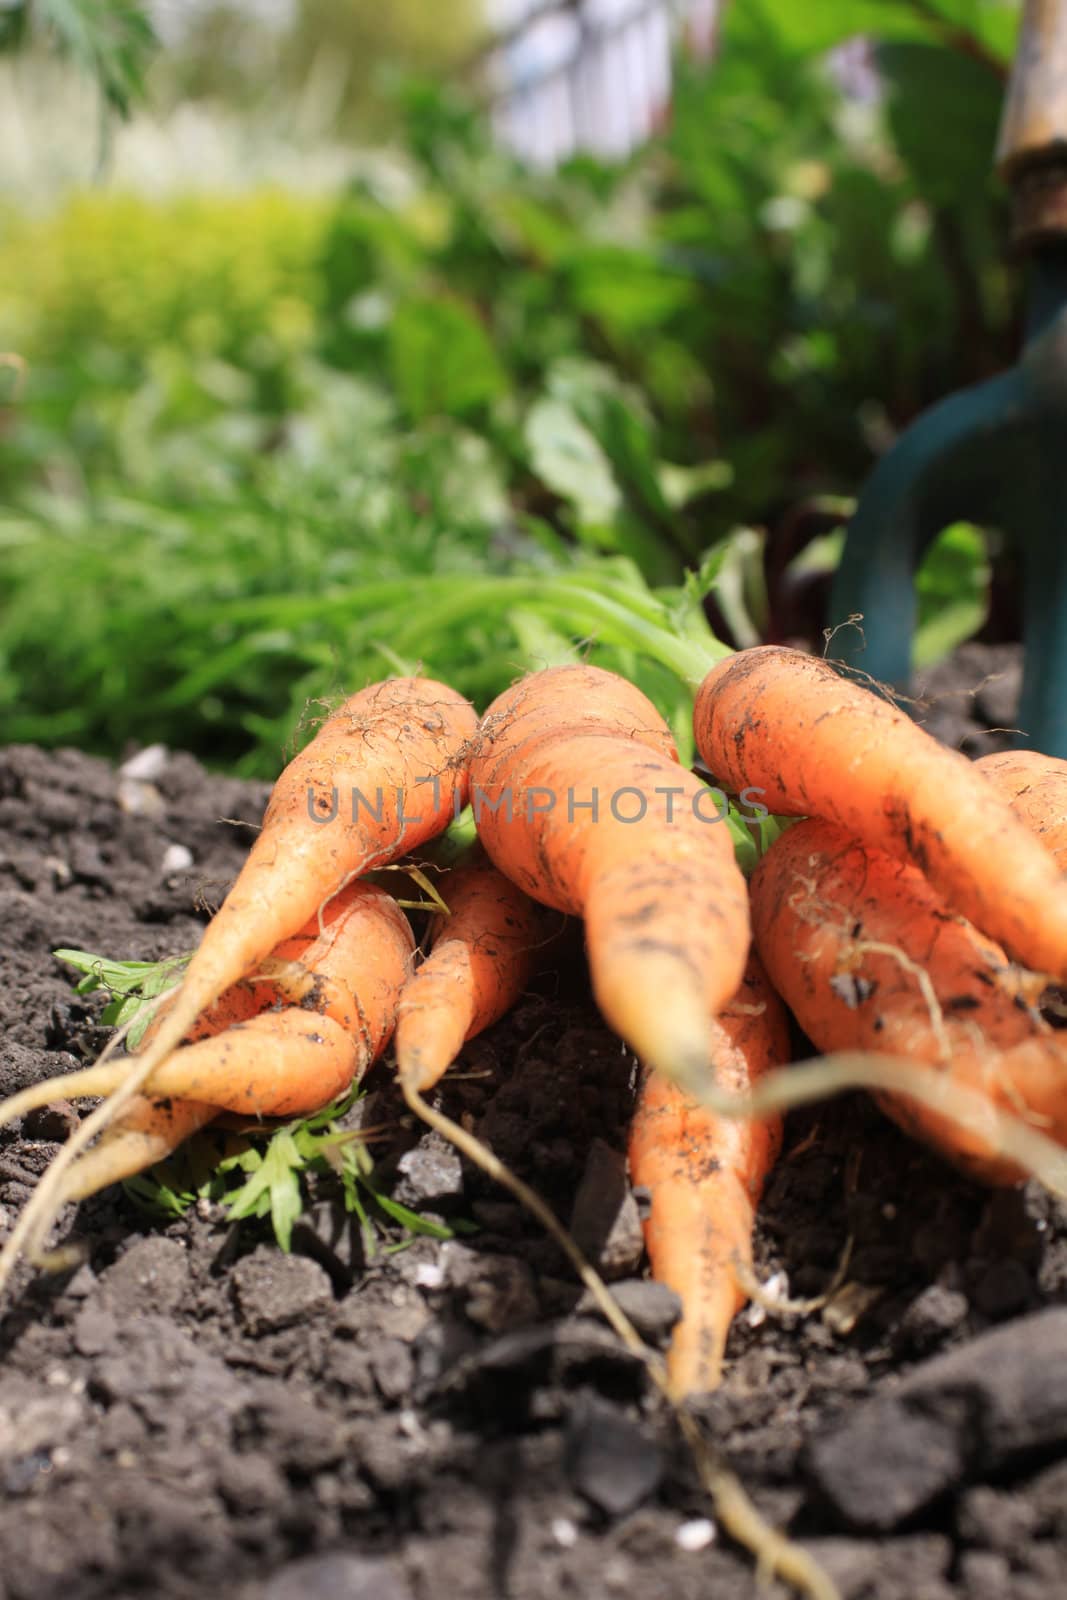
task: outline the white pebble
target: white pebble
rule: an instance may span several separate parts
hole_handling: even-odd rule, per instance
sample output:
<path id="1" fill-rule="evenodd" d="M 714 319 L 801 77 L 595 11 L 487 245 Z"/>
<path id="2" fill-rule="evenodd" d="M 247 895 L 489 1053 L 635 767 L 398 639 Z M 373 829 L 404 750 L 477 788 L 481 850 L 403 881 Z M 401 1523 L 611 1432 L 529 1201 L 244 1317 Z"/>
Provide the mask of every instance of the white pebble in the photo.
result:
<path id="1" fill-rule="evenodd" d="M 417 1287 L 434 1290 L 442 1288 L 446 1280 L 446 1273 L 443 1267 L 436 1263 L 420 1263 L 415 1272 L 414 1281 Z"/>
<path id="2" fill-rule="evenodd" d="M 783 1271 L 773 1274 L 762 1287 L 764 1295 L 773 1301 L 783 1301 L 789 1298 L 789 1283 L 787 1274 Z M 749 1327 L 760 1327 L 766 1319 L 767 1311 L 764 1305 L 753 1300 L 745 1314 Z"/>
<path id="3" fill-rule="evenodd" d="M 578 1539 L 578 1530 L 574 1523 L 568 1519 L 561 1517 L 556 1517 L 551 1524 L 551 1531 L 554 1539 L 559 1546 L 566 1549 L 573 1548 Z"/>
<path id="4" fill-rule="evenodd" d="M 74 874 L 68 862 L 57 856 L 50 855 L 43 859 L 42 865 L 48 869 L 56 886 L 62 887 L 70 883 Z"/>
<path id="5" fill-rule="evenodd" d="M 118 770 L 124 777 L 149 782 L 159 776 L 165 768 L 168 757 L 168 751 L 165 745 L 157 743 L 144 748 L 124 762 Z"/>
<path id="6" fill-rule="evenodd" d="M 143 815 L 151 817 L 162 816 L 165 809 L 163 799 L 159 791 L 150 783 L 121 776 L 118 784 L 117 795 L 119 806 L 128 815 Z"/>
<path id="7" fill-rule="evenodd" d="M 674 1539 L 675 1543 L 680 1549 L 689 1553 L 696 1553 L 706 1548 L 716 1540 L 716 1526 L 710 1519 L 700 1518 L 688 1521 L 679 1525 L 675 1532 Z"/>
<path id="8" fill-rule="evenodd" d="M 172 842 L 167 848 L 163 856 L 161 867 L 162 874 L 166 876 L 189 869 L 194 863 L 194 858 L 192 853 L 186 846 Z"/>

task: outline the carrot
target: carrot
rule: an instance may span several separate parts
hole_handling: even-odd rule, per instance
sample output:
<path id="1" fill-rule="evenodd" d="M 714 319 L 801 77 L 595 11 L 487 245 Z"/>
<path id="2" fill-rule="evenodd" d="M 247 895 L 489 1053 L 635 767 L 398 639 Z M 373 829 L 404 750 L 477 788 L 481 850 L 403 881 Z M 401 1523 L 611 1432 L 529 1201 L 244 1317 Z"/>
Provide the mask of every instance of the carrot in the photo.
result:
<path id="1" fill-rule="evenodd" d="M 440 885 L 450 914 L 433 918 L 428 936 L 429 955 L 405 986 L 399 1005 L 395 1047 L 399 1072 L 423 1092 L 434 1086 L 459 1053 L 464 1043 L 499 1019 L 524 992 L 539 953 L 552 936 L 544 910 L 494 867 L 477 843 L 458 865 L 451 869 Z"/>
<path id="2" fill-rule="evenodd" d="M 975 761 L 974 766 L 1006 799 L 1015 813 L 1054 856 L 1061 870 L 1067 869 L 1067 761 L 1030 751 L 1008 751 L 988 755 Z"/>
<path id="3" fill-rule="evenodd" d="M 640 1056 L 670 1077 L 696 1082 L 707 1075 L 713 1042 L 712 1017 L 737 991 L 750 942 L 746 885 L 735 861 L 731 836 L 712 791 L 676 763 L 669 731 L 649 701 L 613 674 L 585 666 L 556 669 L 527 678 L 500 697 L 486 714 L 471 766 L 473 807 L 483 845 L 496 866 L 531 897 L 565 914 L 584 917 L 593 990 L 605 1019 Z"/>
<path id="4" fill-rule="evenodd" d="M 301 927 L 351 877 L 382 864 L 442 831 L 466 797 L 464 747 L 476 729 L 475 711 L 458 693 L 430 679 L 400 678 L 377 684 L 353 696 L 326 721 L 313 740 L 289 765 L 275 784 L 260 832 L 238 876 L 192 958 L 173 1009 L 143 1058 L 155 1064 L 175 1048 L 201 1014 L 230 986 L 254 971 L 282 939 Z"/>
<path id="5" fill-rule="evenodd" d="M 994 1184 L 1018 1181 L 1020 1169 L 1004 1158 L 996 1125 L 997 1110 L 1021 1116 L 1060 1144 L 1067 1143 L 1067 1047 L 1035 1010 L 1044 979 L 1012 964 L 1001 947 L 951 910 L 915 866 L 854 839 L 833 824 L 815 818 L 792 826 L 772 845 L 751 879 L 754 937 L 771 980 L 815 1045 L 822 1051 L 866 1050 L 922 1062 L 954 1083 L 976 1091 L 990 1113 L 965 1127 L 948 1115 L 894 1095 L 878 1095 L 882 1107 L 906 1130 L 926 1139 L 957 1163 Z"/>
<path id="6" fill-rule="evenodd" d="M 755 1213 L 766 1176 L 777 1157 L 781 1141 L 781 1117 L 761 1121 L 727 1120 L 688 1099 L 677 1086 L 645 1067 L 641 1077 L 628 1145 L 632 1183 L 649 1190 L 650 1208 L 645 1225 L 645 1238 L 654 1277 L 672 1287 L 683 1300 L 684 1314 L 674 1333 L 667 1361 L 672 1390 L 679 1397 L 711 1390 L 718 1385 L 730 1322 L 748 1297 L 737 1271 L 738 1262 L 749 1268 Z M 713 1060 L 717 1084 L 731 1092 L 746 1093 L 765 1070 L 789 1060 L 789 1030 L 786 1012 L 754 953 L 737 996 L 720 1014 L 715 1024 Z"/>
<path id="7" fill-rule="evenodd" d="M 218 1107 L 199 1101 L 169 1097 L 161 1099 L 138 1095 L 129 1102 L 118 1119 L 106 1129 L 99 1142 L 70 1165 L 62 1190 L 60 1204 L 84 1199 L 110 1185 L 140 1173 L 164 1160 L 197 1131 L 207 1125 L 219 1115 Z"/>
<path id="8" fill-rule="evenodd" d="M 400 994 L 410 975 L 415 944 L 410 925 L 393 898 L 378 886 L 356 881 L 338 895 L 299 934 L 281 943 L 266 964 L 274 974 L 270 982 L 234 985 L 197 1023 L 184 1044 L 153 1071 L 147 1086 L 152 1098 L 137 1097 L 95 1147 L 71 1166 L 62 1198 L 78 1198 L 160 1159 L 221 1111 L 254 1116 L 290 1116 L 318 1110 L 364 1073 L 392 1036 Z M 129 1069 L 119 1062 L 98 1065 L 32 1086 L 7 1102 L 6 1119 L 60 1098 L 113 1093 Z"/>
<path id="9" fill-rule="evenodd" d="M 774 645 L 745 651 L 711 669 L 697 693 L 693 725 L 700 753 L 717 780 L 732 792 L 755 787 L 772 813 L 825 816 L 871 846 L 912 860 L 951 904 L 1028 966 L 1067 979 L 1067 881 L 1009 806 L 966 758 L 941 746 L 894 705 L 839 675 L 828 662 Z"/>
<path id="10" fill-rule="evenodd" d="M 520 679 L 494 701 L 482 719 L 479 732 L 479 749 L 492 752 L 498 762 L 508 760 L 523 744 L 558 730 L 600 732 L 626 736 L 677 761 L 674 739 L 661 715 L 640 689 L 618 675 L 584 663 L 548 668 Z"/>
<path id="11" fill-rule="evenodd" d="M 310 744 L 289 764 L 274 787 L 261 830 L 235 882 L 193 956 L 175 1000 L 150 1044 L 126 1066 L 108 1098 L 73 1134 L 42 1179 L 0 1256 L 0 1288 L 9 1274 L 19 1242 L 33 1233 L 53 1205 L 68 1164 L 141 1088 L 227 988 L 255 971 L 279 942 L 299 928 L 353 877 L 398 855 L 445 829 L 467 794 L 466 747 L 478 724 L 472 706 L 454 690 L 428 679 L 404 678 L 373 685 L 352 697 L 326 721 Z M 339 1041 L 335 1041 L 336 1062 L 344 1056 Z"/>

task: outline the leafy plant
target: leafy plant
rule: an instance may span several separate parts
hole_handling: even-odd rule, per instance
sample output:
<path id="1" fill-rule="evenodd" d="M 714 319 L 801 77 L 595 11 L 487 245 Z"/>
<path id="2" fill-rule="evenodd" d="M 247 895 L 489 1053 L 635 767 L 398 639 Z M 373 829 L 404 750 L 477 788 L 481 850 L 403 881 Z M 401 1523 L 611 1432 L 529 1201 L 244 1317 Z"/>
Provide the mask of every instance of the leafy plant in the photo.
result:
<path id="1" fill-rule="evenodd" d="M 189 956 L 169 958 L 155 962 L 119 961 L 77 950 L 63 948 L 52 952 L 54 958 L 64 962 L 85 974 L 75 987 L 76 994 L 89 994 L 104 989 L 112 998 L 101 1014 L 101 1021 L 106 1025 L 117 1027 L 129 1025 L 126 1040 L 131 1050 L 137 1047 L 152 1017 L 155 1000 L 179 982 Z"/>
<path id="2" fill-rule="evenodd" d="M 247 1175 L 240 1187 L 225 1196 L 230 1218 L 270 1217 L 276 1241 L 287 1252 L 291 1247 L 292 1229 L 304 1209 L 304 1183 L 308 1174 L 334 1172 L 340 1179 L 346 1210 L 358 1218 L 365 1255 L 371 1260 L 380 1250 L 376 1232 L 384 1220 L 400 1226 L 410 1239 L 422 1235 L 444 1240 L 455 1236 L 454 1229 L 421 1216 L 380 1190 L 374 1179 L 374 1165 L 361 1130 L 344 1129 L 339 1120 L 363 1092 L 358 1088 L 320 1112 L 277 1129 L 263 1148 L 253 1146 L 225 1158 L 219 1165 L 219 1174 L 240 1173 Z M 387 1253 L 404 1246 L 386 1245 Z"/>

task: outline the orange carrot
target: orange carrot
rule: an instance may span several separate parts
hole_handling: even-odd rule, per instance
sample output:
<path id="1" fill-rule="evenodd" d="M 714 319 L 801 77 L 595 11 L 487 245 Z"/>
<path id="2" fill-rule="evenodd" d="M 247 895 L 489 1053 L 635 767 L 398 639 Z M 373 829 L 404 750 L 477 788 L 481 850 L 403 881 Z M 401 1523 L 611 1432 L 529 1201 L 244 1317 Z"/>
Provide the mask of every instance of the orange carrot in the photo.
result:
<path id="1" fill-rule="evenodd" d="M 781 1144 L 781 1117 L 755 1121 L 725 1119 L 689 1100 L 679 1088 L 646 1067 L 641 1077 L 628 1146 L 632 1183 L 649 1190 L 650 1206 L 644 1234 L 654 1277 L 674 1288 L 683 1301 L 684 1317 L 675 1329 L 668 1357 L 668 1374 L 676 1396 L 705 1392 L 717 1386 L 730 1323 L 749 1296 L 738 1275 L 738 1263 L 750 1269 L 755 1213 L 767 1174 L 776 1159 Z M 785 1011 L 754 954 L 738 994 L 715 1021 L 713 1060 L 717 1084 L 728 1091 L 745 1094 L 765 1070 L 789 1060 L 789 1028 Z"/>
<path id="2" fill-rule="evenodd" d="M 446 875 L 440 886 L 450 914 L 434 917 L 428 935 L 429 955 L 407 983 L 400 1000 L 395 1045 L 399 1072 L 423 1092 L 435 1085 L 459 1053 L 464 1043 L 498 1020 L 525 990 L 538 956 L 553 933 L 544 910 L 494 867 L 478 844 Z"/>
<path id="3" fill-rule="evenodd" d="M 1015 813 L 1054 856 L 1061 870 L 1067 869 L 1067 761 L 1030 751 L 1009 751 L 984 756 L 973 765 L 1006 799 Z"/>
<path id="4" fill-rule="evenodd" d="M 139 1094 L 130 1101 L 113 1124 L 106 1129 L 95 1147 L 73 1165 L 64 1188 L 64 1200 L 80 1200 L 113 1183 L 137 1174 L 165 1159 L 193 1134 L 219 1116 L 219 1108 L 207 1102 L 174 1097 L 158 1099 Z M 214 1035 L 231 1025 L 244 1021 L 279 998 L 273 985 L 243 981 L 227 990 L 215 1005 L 202 1014 L 186 1036 L 185 1044 Z M 141 1040 L 142 1046 L 150 1042 L 174 1000 L 173 992 L 157 1003 L 153 1017 Z M 54 1084 L 49 1091 L 56 1096 Z"/>
<path id="5" fill-rule="evenodd" d="M 352 697 L 328 719 L 305 750 L 290 763 L 275 785 L 261 831 L 236 881 L 193 956 L 177 996 L 150 1044 L 123 1067 L 106 1100 L 76 1129 L 40 1181 L 0 1254 L 0 1289 L 7 1280 L 19 1250 L 46 1227 L 70 1164 L 151 1079 L 158 1092 L 210 1099 L 221 1093 L 220 1072 L 210 1074 L 210 1096 L 198 1086 L 170 1091 L 154 1076 L 199 1018 L 231 985 L 255 973 L 277 944 L 300 928 L 354 877 L 386 862 L 443 831 L 465 802 L 467 790 L 466 752 L 478 722 L 471 705 L 453 690 L 431 680 L 408 678 L 377 684 Z M 302 1050 L 306 1069 L 322 1084 L 344 1078 L 347 1049 L 342 1026 L 324 1014 L 300 1042 L 287 1021 L 262 1059 L 249 1099 L 265 1106 L 292 1080 L 293 1061 Z M 250 1046 L 260 1034 L 259 1018 L 240 1025 Z M 288 1048 L 280 1053 L 281 1033 L 293 1034 Z M 240 1073 L 246 1068 L 235 1054 L 230 1065 Z"/>
<path id="6" fill-rule="evenodd" d="M 733 793 L 757 787 L 761 801 L 778 814 L 824 816 L 871 846 L 912 860 L 952 906 L 1028 965 L 1067 980 L 1067 880 L 1007 804 L 966 758 L 939 745 L 900 709 L 838 674 L 828 662 L 775 645 L 744 651 L 713 668 L 699 689 L 693 718 L 697 746 L 716 779 Z"/>
<path id="7" fill-rule="evenodd" d="M 181 1043 L 200 1015 L 228 988 L 256 970 L 277 944 L 305 924 L 352 876 L 387 862 L 446 828 L 467 794 L 464 748 L 478 725 L 472 706 L 453 690 L 432 680 L 403 678 L 376 684 L 352 697 L 326 721 L 310 744 L 292 761 L 275 784 L 261 830 L 235 882 L 193 956 L 176 999 L 154 1039 L 136 1059 L 141 1072 L 149 1072 Z"/>
<path id="8" fill-rule="evenodd" d="M 104 1188 L 140 1173 L 164 1160 L 197 1131 L 219 1116 L 219 1108 L 205 1102 L 169 1097 L 161 1099 L 138 1095 L 133 1098 L 112 1125 L 106 1129 L 99 1142 L 71 1165 L 62 1190 L 60 1203 L 82 1200 Z"/>
<path id="9" fill-rule="evenodd" d="M 65 1198 L 81 1196 L 159 1159 L 221 1110 L 252 1116 L 292 1116 L 320 1109 L 364 1073 L 392 1036 L 400 994 L 411 973 L 414 943 L 410 925 L 393 898 L 378 886 L 356 881 L 334 898 L 300 934 L 282 943 L 271 958 L 272 982 L 234 987 L 198 1023 L 189 1042 L 171 1054 L 152 1074 L 147 1086 L 151 1099 L 139 1096 L 92 1150 L 71 1166 Z M 59 1098 L 111 1093 L 123 1080 L 127 1068 L 119 1062 L 98 1065 L 32 1086 L 6 1103 L 7 1118 Z"/>
<path id="10" fill-rule="evenodd" d="M 956 1163 L 994 1183 L 1015 1182 L 1021 1173 L 1003 1158 L 993 1115 L 998 1109 L 1030 1121 L 1059 1143 L 1067 1143 L 1067 1048 L 1035 1011 L 1044 980 L 1012 964 L 1000 947 L 951 910 L 915 866 L 854 839 L 833 824 L 813 819 L 793 825 L 775 841 L 752 877 L 754 937 L 771 980 L 813 1043 L 824 1052 L 859 1049 L 913 1058 L 981 1095 L 991 1113 L 986 1123 L 966 1126 L 903 1097 L 878 1096 L 883 1107 L 904 1129 L 928 1140 Z"/>
<path id="11" fill-rule="evenodd" d="M 733 995 L 741 981 L 749 942 L 748 894 L 716 796 L 676 762 L 668 729 L 649 701 L 614 675 L 587 666 L 537 673 L 506 692 L 487 712 L 471 767 L 473 807 L 482 842 L 497 867 L 532 897 L 566 914 L 583 916 L 594 992 L 605 1019 L 640 1056 L 672 1078 L 698 1081 L 709 1071 L 713 1016 Z"/>

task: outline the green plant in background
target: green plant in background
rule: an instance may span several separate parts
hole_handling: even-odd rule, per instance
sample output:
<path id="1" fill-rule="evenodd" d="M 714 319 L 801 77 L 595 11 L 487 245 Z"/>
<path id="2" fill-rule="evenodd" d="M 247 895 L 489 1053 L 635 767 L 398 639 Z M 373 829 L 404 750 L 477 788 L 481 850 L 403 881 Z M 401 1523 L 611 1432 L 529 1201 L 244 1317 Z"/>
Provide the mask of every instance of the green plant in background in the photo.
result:
<path id="1" fill-rule="evenodd" d="M 40 47 L 66 58 L 97 83 L 104 108 L 121 116 L 128 115 L 134 102 L 143 96 L 146 69 L 157 43 L 145 6 L 135 0 L 9 0 L 0 10 L 0 54 Z"/>
<path id="2" fill-rule="evenodd" d="M 616 605 L 639 621 L 681 594 L 708 633 L 686 573 L 703 568 L 720 627 L 739 645 L 786 626 L 763 564 L 787 508 L 853 495 L 879 449 L 931 399 L 1012 359 L 1014 300 L 1001 252 L 1001 200 L 989 176 L 992 139 L 1017 9 L 1001 0 L 732 0 L 712 70 L 680 63 L 670 130 L 627 164 L 607 168 L 583 156 L 553 175 L 526 173 L 491 143 L 482 116 L 451 94 L 418 86 L 402 92 L 405 162 L 389 182 L 363 178 L 332 203 L 275 192 L 159 203 L 116 194 L 79 197 L 48 217 L 7 217 L 0 239 L 0 344 L 29 363 L 20 397 L 0 371 L 0 603 L 0 715 L 6 737 L 118 750 L 126 741 L 163 739 L 268 774 L 308 697 L 337 695 L 397 664 L 421 664 L 484 702 L 523 668 L 585 649 L 633 674 L 681 724 L 687 691 L 605 608 Z M 990 577 L 986 543 L 976 532 L 953 531 L 930 556 L 920 580 L 924 659 L 982 625 Z M 874 40 L 880 76 L 859 98 L 846 96 L 825 52 L 863 32 Z"/>

